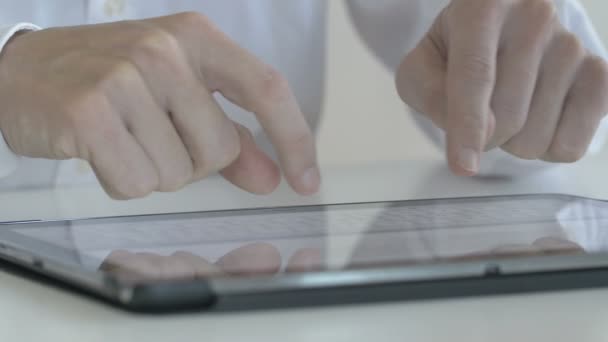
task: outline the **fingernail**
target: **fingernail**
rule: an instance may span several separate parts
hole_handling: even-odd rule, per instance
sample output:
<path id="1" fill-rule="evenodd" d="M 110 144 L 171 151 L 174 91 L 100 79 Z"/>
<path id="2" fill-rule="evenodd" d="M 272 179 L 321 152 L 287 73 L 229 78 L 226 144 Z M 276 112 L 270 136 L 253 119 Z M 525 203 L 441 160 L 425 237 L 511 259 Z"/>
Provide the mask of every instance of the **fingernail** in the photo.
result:
<path id="1" fill-rule="evenodd" d="M 479 170 L 479 164 L 480 156 L 479 152 L 469 148 L 461 148 L 458 153 L 458 162 L 460 167 L 469 172 L 473 173 L 477 173 Z"/>
<path id="2" fill-rule="evenodd" d="M 303 193 L 308 194 L 313 194 L 317 192 L 319 188 L 320 184 L 320 170 L 316 167 L 311 167 L 302 173 L 300 180 L 300 186 Z"/>

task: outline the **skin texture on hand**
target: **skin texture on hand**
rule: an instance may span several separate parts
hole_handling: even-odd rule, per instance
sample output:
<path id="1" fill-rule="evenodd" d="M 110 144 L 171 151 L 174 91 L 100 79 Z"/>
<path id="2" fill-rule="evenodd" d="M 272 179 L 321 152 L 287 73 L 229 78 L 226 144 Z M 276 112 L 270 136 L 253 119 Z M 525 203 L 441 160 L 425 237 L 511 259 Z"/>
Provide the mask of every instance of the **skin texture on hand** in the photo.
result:
<path id="1" fill-rule="evenodd" d="M 80 158 L 88 161 L 108 194 L 117 199 L 141 198 L 154 191 L 174 191 L 218 171 L 232 183 L 252 193 L 264 194 L 272 192 L 280 182 L 280 168 L 257 147 L 249 131 L 228 118 L 212 95 L 217 92 L 244 109 L 254 113 L 277 150 L 281 168 L 290 184 L 297 192 L 307 195 L 317 192 L 320 181 L 313 135 L 285 78 L 278 72 L 235 44 L 206 18 L 196 13 L 184 13 L 152 19 L 85 26 L 57 28 L 22 34 L 7 45 L 0 58 L 0 100 L 4 106 L 0 118 L 0 128 L 11 149 L 17 154 L 34 158 L 63 159 Z"/>
<path id="2" fill-rule="evenodd" d="M 447 134 L 447 157 L 451 168 L 456 174 L 468 176 L 477 174 L 483 151 L 499 148 L 521 159 L 555 162 L 575 162 L 584 156 L 600 123 L 608 109 L 608 67 L 602 59 L 589 53 L 576 36 L 566 30 L 559 21 L 553 0 L 454 0 L 441 13 L 426 36 L 404 60 L 398 70 L 396 82 L 400 97 L 417 111 L 426 115 Z"/>

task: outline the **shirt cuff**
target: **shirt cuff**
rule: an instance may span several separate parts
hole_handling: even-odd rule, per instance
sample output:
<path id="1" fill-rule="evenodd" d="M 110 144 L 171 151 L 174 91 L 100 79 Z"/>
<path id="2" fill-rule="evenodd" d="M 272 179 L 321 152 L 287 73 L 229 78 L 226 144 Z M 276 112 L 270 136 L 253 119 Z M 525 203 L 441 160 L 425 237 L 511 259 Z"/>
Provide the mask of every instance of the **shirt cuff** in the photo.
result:
<path id="1" fill-rule="evenodd" d="M 10 150 L 0 130 L 0 178 L 5 177 L 14 172 L 18 165 L 19 157 Z M 37 26 L 29 23 L 19 23 L 15 25 L 4 27 L 0 27 L 0 53 L 8 42 L 16 33 L 24 31 L 35 31 L 41 28 Z"/>

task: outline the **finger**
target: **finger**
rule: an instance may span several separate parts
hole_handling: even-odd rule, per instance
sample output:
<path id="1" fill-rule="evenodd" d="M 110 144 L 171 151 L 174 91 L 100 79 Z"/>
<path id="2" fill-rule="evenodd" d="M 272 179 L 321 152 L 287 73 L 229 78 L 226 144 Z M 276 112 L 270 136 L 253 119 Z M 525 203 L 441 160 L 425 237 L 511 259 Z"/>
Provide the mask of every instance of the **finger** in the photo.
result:
<path id="1" fill-rule="evenodd" d="M 203 72 L 208 83 L 212 90 L 217 90 L 234 103 L 254 113 L 270 139 L 278 154 L 279 161 L 290 185 L 299 193 L 309 195 L 317 192 L 320 184 L 320 175 L 316 159 L 315 141 L 311 131 L 287 82 L 281 74 L 263 63 L 243 49 L 231 43 L 224 41 L 221 49 L 225 55 L 220 64 L 215 59 L 203 61 Z"/>
<path id="2" fill-rule="evenodd" d="M 503 145 L 514 136 L 519 133 L 526 123 L 538 77 L 538 72 L 544 51 L 551 36 L 555 20 L 554 6 L 545 2 L 531 1 L 524 1 L 514 11 L 505 25 L 506 30 L 502 33 L 500 52 L 497 57 L 496 81 L 491 101 L 491 107 L 496 120 L 496 130 L 491 141 L 487 145 L 488 150 Z"/>
<path id="3" fill-rule="evenodd" d="M 324 268 L 323 261 L 323 256 L 321 250 L 316 248 L 311 248 L 307 249 L 302 249 L 295 252 L 290 258 L 287 264 L 286 272 L 295 273 L 318 271 L 322 270 Z"/>
<path id="4" fill-rule="evenodd" d="M 98 107 L 91 119 L 95 122 L 95 129 L 87 132 L 87 136 L 82 138 L 85 143 L 84 153 L 81 157 L 89 162 L 101 184 L 109 195 L 116 199 L 127 199 L 143 197 L 149 194 L 158 188 L 158 175 L 154 165 L 145 152 L 132 135 L 127 130 L 120 116 L 116 114 L 110 105 L 106 103 L 103 109 Z M 102 115 L 105 111 L 113 114 Z"/>
<path id="5" fill-rule="evenodd" d="M 261 150 L 257 146 L 252 135 L 247 128 L 235 123 L 235 126 L 239 134 L 241 147 L 240 148 L 240 154 L 237 159 L 229 166 L 221 171 L 222 176 L 235 185 L 246 191 L 257 194 L 268 194 L 274 191 L 278 186 L 281 180 L 280 171 L 274 162 Z"/>
<path id="6" fill-rule="evenodd" d="M 121 113 L 129 131 L 139 143 L 156 168 L 159 178 L 158 191 L 167 192 L 177 191 L 187 184 L 192 180 L 194 169 L 191 157 L 172 123 L 166 110 L 161 107 L 151 94 L 138 72 L 136 72 L 127 81 L 110 88 L 109 93 L 115 105 Z M 125 96 L 128 92 L 130 98 L 125 101 Z M 134 102 L 130 99 L 139 99 Z"/>
<path id="7" fill-rule="evenodd" d="M 227 254 L 218 260 L 216 264 L 221 270 L 229 274 L 242 275 L 276 274 L 280 269 L 281 265 L 281 257 L 279 251 L 272 245 L 264 243 L 254 243 L 239 248 Z"/>
<path id="8" fill-rule="evenodd" d="M 402 100 L 417 112 L 426 115 L 438 128 L 445 129 L 445 83 L 447 67 L 445 61 L 446 58 L 444 49 L 439 39 L 439 21 L 436 21 L 429 33 L 412 52 L 408 54 L 399 67 L 397 72 L 396 81 L 397 90 Z"/>
<path id="9" fill-rule="evenodd" d="M 184 13 L 176 15 L 153 19 L 146 21 L 166 28 L 176 38 L 197 74 L 211 91 L 220 91 L 222 95 L 241 107 L 254 113 L 269 137 L 278 153 L 279 160 L 289 183 L 300 194 L 312 194 L 318 191 L 320 183 L 320 174 L 317 166 L 315 145 L 312 133 L 286 80 L 277 72 L 263 63 L 244 49 L 238 46 L 216 28 L 209 20 L 197 13 Z M 233 137 L 238 136 L 234 130 Z"/>
<path id="10" fill-rule="evenodd" d="M 120 50 L 120 57 L 133 61 L 153 97 L 160 107 L 170 114 L 170 120 L 186 148 L 193 165 L 191 181 L 199 180 L 228 166 L 237 158 L 240 146 L 237 133 L 232 121 L 228 119 L 206 86 L 200 82 L 190 64 L 188 58 L 174 37 L 169 33 L 156 29 L 151 32 L 163 32 L 152 34 L 150 38 L 142 40 L 136 48 Z"/>
<path id="11" fill-rule="evenodd" d="M 230 181 L 241 188 L 252 193 L 265 194 L 272 192 L 277 187 L 280 180 L 280 174 L 275 164 L 265 153 L 258 149 L 256 143 L 246 129 L 240 128 L 226 116 L 210 92 L 193 75 L 182 75 L 173 79 L 181 79 L 181 87 L 176 86 L 168 88 L 168 106 L 172 112 L 172 121 L 185 144 L 193 162 L 192 180 L 199 180 L 206 177 L 212 173 L 222 170 L 222 174 Z"/>
<path id="12" fill-rule="evenodd" d="M 170 109 L 173 114 L 173 122 L 190 152 L 194 163 L 194 180 L 200 180 L 231 165 L 239 157 L 241 144 L 238 132 L 233 123 L 225 114 L 208 90 L 192 77 L 184 88 L 172 93 Z"/>
<path id="13" fill-rule="evenodd" d="M 489 129 L 490 101 L 494 86 L 496 71 L 496 58 L 502 22 L 504 9 L 500 7 L 501 2 L 495 2 L 477 1 L 478 6 L 451 6 L 447 9 L 453 11 L 451 18 L 459 18 L 459 22 L 449 22 L 449 55 L 447 77 L 447 145 L 448 160 L 452 169 L 456 174 L 465 175 L 474 175 L 479 171 L 480 155 L 486 143 L 487 130 Z"/>
<path id="14" fill-rule="evenodd" d="M 181 261 L 185 265 L 187 265 L 196 278 L 202 278 L 219 275 L 222 273 L 217 267 L 199 256 L 189 252 L 183 251 L 179 251 L 172 254 L 172 257 L 176 259 Z"/>
<path id="15" fill-rule="evenodd" d="M 601 122 L 608 110 L 608 98 L 606 94 L 608 90 L 608 66 L 600 57 L 587 57 L 583 62 L 573 85 L 569 92 L 562 116 L 552 143 L 544 159 L 555 162 L 574 162 L 580 160 L 585 154 Z"/>
<path id="16" fill-rule="evenodd" d="M 546 52 L 540 67 L 539 77 L 527 121 L 520 132 L 503 145 L 504 150 L 520 158 L 533 160 L 543 157 L 550 147 L 563 111 L 565 100 L 586 52 L 578 38 L 569 32 L 561 31 L 554 36 Z"/>

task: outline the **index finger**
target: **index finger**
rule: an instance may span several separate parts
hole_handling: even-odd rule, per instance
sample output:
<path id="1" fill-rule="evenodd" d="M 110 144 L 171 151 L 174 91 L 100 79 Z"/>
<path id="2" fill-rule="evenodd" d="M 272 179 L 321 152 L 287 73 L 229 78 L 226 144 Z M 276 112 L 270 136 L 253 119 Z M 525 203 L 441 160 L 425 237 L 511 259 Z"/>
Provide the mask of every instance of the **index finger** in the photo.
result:
<path id="1" fill-rule="evenodd" d="M 205 20 L 199 19 L 194 20 L 199 28 L 196 35 L 192 30 L 178 32 L 191 62 L 210 91 L 218 91 L 229 100 L 244 109 L 254 113 L 276 150 L 283 170 L 290 185 L 298 192 L 304 194 L 312 194 L 318 191 L 320 176 L 317 163 L 314 137 L 308 124 L 287 81 L 278 71 L 264 63 L 245 49 L 239 46 Z M 187 17 L 191 20 L 195 18 L 191 14 Z"/>
<path id="2" fill-rule="evenodd" d="M 223 70 L 222 80 L 226 82 L 223 87 L 218 89 L 226 98 L 245 109 L 254 113 L 277 152 L 280 164 L 291 186 L 300 193 L 309 194 L 317 192 L 320 180 L 316 158 L 315 141 L 310 128 L 286 80 L 278 72 L 247 56 L 242 56 L 242 60 L 234 62 L 240 65 L 235 68 L 228 67 Z"/>
<path id="3" fill-rule="evenodd" d="M 475 175 L 479 170 L 480 157 L 489 135 L 493 120 L 490 105 L 496 77 L 496 59 L 502 25 L 502 8 L 498 7 L 494 1 L 477 1 L 478 5 L 473 8 L 469 6 L 463 9 L 453 6 L 453 18 L 457 18 L 455 22 L 450 22 L 448 67 L 447 76 L 447 150 L 449 163 L 453 171 L 462 175 Z M 456 13 L 465 9 L 467 13 Z"/>

